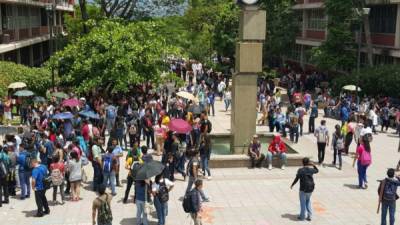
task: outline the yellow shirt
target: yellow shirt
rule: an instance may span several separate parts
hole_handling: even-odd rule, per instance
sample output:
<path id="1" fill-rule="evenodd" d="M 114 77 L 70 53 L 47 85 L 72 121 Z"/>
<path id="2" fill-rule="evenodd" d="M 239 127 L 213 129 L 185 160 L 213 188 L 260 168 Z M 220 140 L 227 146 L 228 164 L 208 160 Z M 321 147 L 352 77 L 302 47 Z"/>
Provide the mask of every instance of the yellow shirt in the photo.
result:
<path id="1" fill-rule="evenodd" d="M 168 126 L 170 122 L 170 118 L 168 116 L 164 116 L 162 119 L 162 125 Z"/>

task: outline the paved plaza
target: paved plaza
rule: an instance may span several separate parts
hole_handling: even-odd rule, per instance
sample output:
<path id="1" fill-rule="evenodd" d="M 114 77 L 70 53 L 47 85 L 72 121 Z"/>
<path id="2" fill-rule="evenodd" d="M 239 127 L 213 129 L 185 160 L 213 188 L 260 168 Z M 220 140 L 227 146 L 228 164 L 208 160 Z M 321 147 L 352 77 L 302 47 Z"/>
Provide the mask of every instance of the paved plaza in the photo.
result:
<path id="1" fill-rule="evenodd" d="M 283 170 L 276 168 L 270 171 L 265 168 L 259 169 L 238 168 L 232 169 L 212 169 L 212 180 L 206 181 L 204 187 L 206 194 L 210 196 L 212 202 L 204 203 L 203 224 L 230 225 L 283 225 L 296 224 L 341 225 L 378 225 L 380 216 L 376 214 L 378 200 L 377 189 L 379 183 L 375 180 L 384 178 L 387 167 L 395 167 L 400 155 L 397 151 L 399 139 L 391 129 L 389 133 L 380 133 L 374 136 L 372 144 L 372 164 L 368 169 L 369 189 L 361 190 L 357 188 L 357 174 L 356 169 L 352 167 L 352 158 L 345 156 L 343 170 L 340 171 L 332 167 L 320 167 L 320 172 L 315 176 L 316 188 L 312 198 L 314 211 L 313 221 L 296 221 L 299 210 L 298 191 L 299 183 L 291 191 L 290 186 L 296 174 L 298 167 L 290 167 Z M 11 203 L 0 208 L 1 224 L 18 225 L 49 225 L 66 224 L 70 225 L 91 224 L 91 204 L 96 195 L 89 190 L 89 184 L 85 184 L 81 195 L 83 200 L 76 202 L 67 201 L 65 205 L 50 205 L 51 214 L 41 218 L 35 218 L 36 208 L 33 198 L 22 201 L 11 197 Z M 174 225 L 189 225 L 193 223 L 187 214 L 183 212 L 181 199 L 187 184 L 181 180 L 181 176 L 177 175 L 177 180 L 170 196 L 167 224 Z M 117 189 L 117 195 L 112 202 L 112 207 L 114 219 L 112 224 L 131 225 L 136 224 L 136 208 L 131 198 L 128 204 L 123 204 L 122 200 L 125 187 Z M 229 112 L 221 112 L 223 102 L 216 101 L 216 117 L 211 117 L 213 124 L 213 132 L 220 133 L 229 133 L 230 125 Z M 317 150 L 314 136 L 307 134 L 307 127 L 296 148 L 301 150 L 301 154 L 311 156 L 316 160 Z M 325 163 L 332 163 L 332 149 L 328 147 Z M 331 134 L 334 126 L 339 121 L 328 119 L 328 127 Z M 92 166 L 87 166 L 85 169 L 91 181 L 92 173 Z M 267 126 L 257 127 L 258 132 L 262 133 L 267 132 Z M 156 224 L 156 216 L 154 212 L 150 217 L 151 224 Z M 320 115 L 316 121 L 316 126 L 320 121 L 323 114 L 320 110 Z M 47 191 L 47 198 L 51 200 L 51 191 Z M 355 152 L 354 142 L 350 151 Z M 127 176 L 124 170 L 122 178 Z M 304 124 L 308 124 L 307 118 Z"/>

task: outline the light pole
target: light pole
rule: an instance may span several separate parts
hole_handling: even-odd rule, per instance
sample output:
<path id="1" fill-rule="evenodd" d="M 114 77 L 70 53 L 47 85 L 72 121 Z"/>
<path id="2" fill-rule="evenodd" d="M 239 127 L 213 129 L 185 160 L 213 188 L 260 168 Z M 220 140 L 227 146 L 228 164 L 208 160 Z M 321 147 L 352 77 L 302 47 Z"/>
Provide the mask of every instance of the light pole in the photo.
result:
<path id="1" fill-rule="evenodd" d="M 46 9 L 48 17 L 49 37 L 50 35 L 49 42 L 50 55 L 52 55 L 54 51 L 53 42 L 53 32 L 54 18 L 53 20 L 54 12 L 56 7 L 55 5 L 55 1 L 52 1 L 54 2 L 47 5 L 46 4 Z M 54 69 L 52 66 L 51 70 L 52 76 L 52 88 L 54 92 L 55 90 L 55 80 Z"/>
<path id="2" fill-rule="evenodd" d="M 368 16 L 370 11 L 370 8 L 362 8 L 362 10 L 356 9 L 356 11 L 358 15 L 361 19 L 361 22 L 359 24 L 358 39 L 357 37 L 358 46 L 357 65 L 357 72 L 356 83 L 357 101 L 357 107 L 359 104 L 359 100 L 360 102 L 359 96 L 360 78 L 361 54 L 362 36 L 363 21 L 362 19 L 364 16 Z"/>

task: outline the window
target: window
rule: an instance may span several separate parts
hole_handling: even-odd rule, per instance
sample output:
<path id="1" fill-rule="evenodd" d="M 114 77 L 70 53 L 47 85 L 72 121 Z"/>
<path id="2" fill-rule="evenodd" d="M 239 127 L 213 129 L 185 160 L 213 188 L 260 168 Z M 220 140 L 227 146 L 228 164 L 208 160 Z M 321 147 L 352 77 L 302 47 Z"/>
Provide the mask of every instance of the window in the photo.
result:
<path id="1" fill-rule="evenodd" d="M 36 8 L 31 8 L 31 9 L 30 13 L 31 27 L 40 27 L 41 23 L 40 16 L 41 18 L 40 13 L 40 8 L 38 8 L 34 7 Z"/>
<path id="2" fill-rule="evenodd" d="M 323 10 L 318 9 L 314 9 L 312 10 L 308 10 L 308 21 L 307 28 L 313 30 L 325 30 L 327 23 L 325 15 Z"/>
<path id="3" fill-rule="evenodd" d="M 398 5 L 376 5 L 378 6 L 373 6 L 370 11 L 369 19 L 370 23 L 370 29 L 372 33 L 395 33 L 396 28 L 397 6 Z"/>

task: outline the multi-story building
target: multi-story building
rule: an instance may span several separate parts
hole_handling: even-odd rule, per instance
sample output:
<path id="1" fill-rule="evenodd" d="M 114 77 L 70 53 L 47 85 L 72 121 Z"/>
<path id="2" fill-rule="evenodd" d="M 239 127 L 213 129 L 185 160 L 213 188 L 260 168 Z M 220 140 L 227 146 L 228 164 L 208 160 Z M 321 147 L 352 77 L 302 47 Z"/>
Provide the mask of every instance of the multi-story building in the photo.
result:
<path id="1" fill-rule="evenodd" d="M 373 46 L 373 55 L 374 65 L 381 64 L 392 64 L 396 63 L 400 64 L 400 0 L 366 0 L 367 6 L 370 10 L 369 15 L 371 38 Z M 299 27 L 299 32 L 296 38 L 296 43 L 288 60 L 296 63 L 304 69 L 312 69 L 313 67 L 310 61 L 311 54 L 310 51 L 313 47 L 320 46 L 325 40 L 329 31 L 327 29 L 327 16 L 325 12 L 323 0 L 297 0 L 293 8 L 297 15 Z M 365 41 L 365 37 L 361 50 L 361 63 L 366 64 L 367 59 Z M 354 33 L 355 37 L 354 40 L 357 41 L 357 34 Z"/>
<path id="2" fill-rule="evenodd" d="M 75 0 L 0 0 L 0 60 L 11 61 L 30 66 L 38 66 L 48 59 L 54 49 L 54 38 L 51 39 L 50 34 L 52 30 L 52 37 L 61 35 L 65 35 L 64 29 L 64 15 L 67 14 L 73 15 L 74 10 L 73 5 Z"/>

